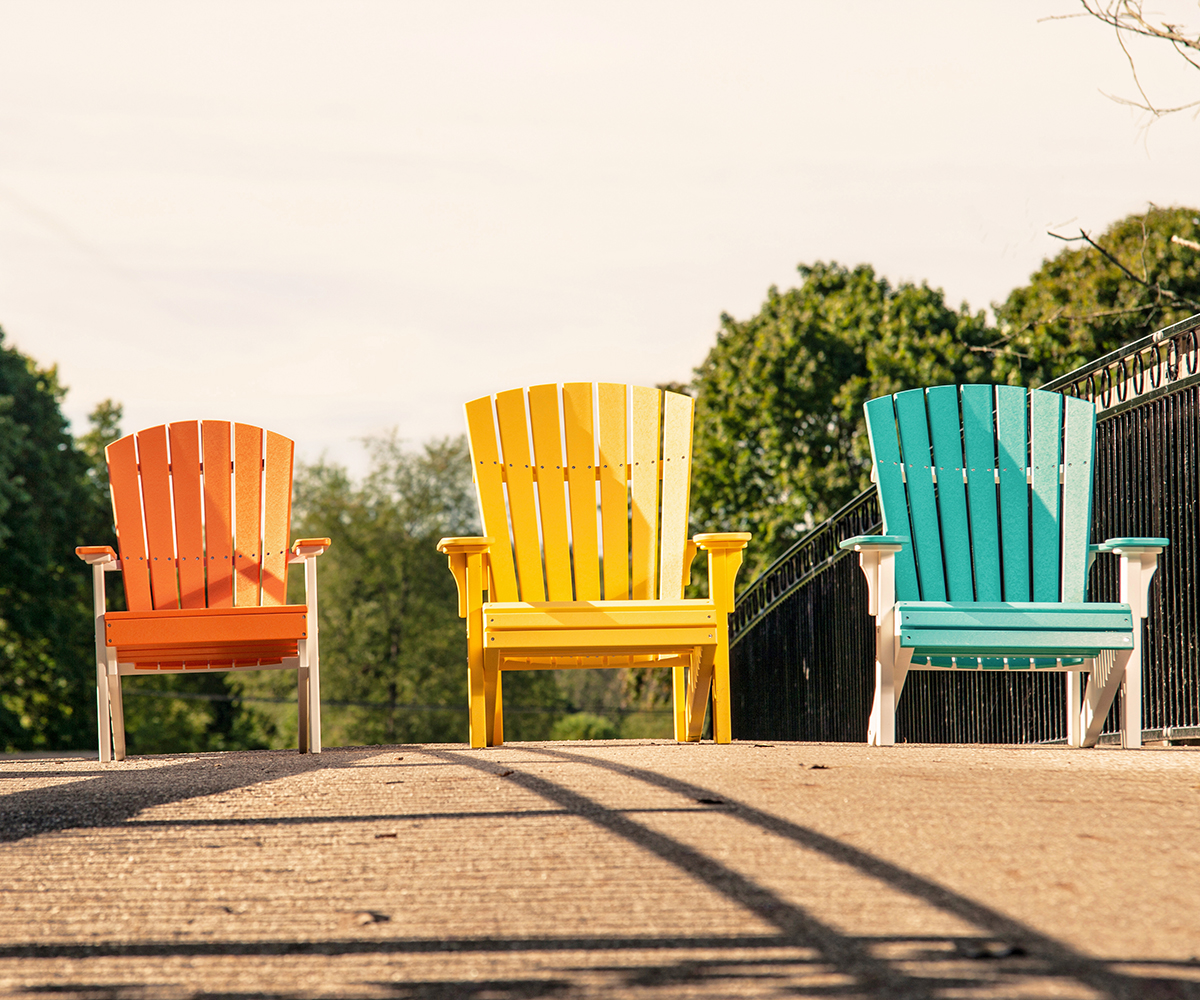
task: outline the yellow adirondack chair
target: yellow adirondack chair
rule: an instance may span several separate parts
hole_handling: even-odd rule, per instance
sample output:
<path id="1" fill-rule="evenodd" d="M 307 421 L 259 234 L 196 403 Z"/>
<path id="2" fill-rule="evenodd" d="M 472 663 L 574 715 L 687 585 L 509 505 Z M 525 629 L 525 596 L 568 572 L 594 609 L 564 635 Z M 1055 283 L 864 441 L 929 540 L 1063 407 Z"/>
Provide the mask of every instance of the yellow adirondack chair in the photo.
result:
<path id="1" fill-rule="evenodd" d="M 109 444 L 106 453 L 120 556 L 109 546 L 79 546 L 76 555 L 92 566 L 96 639 L 99 752 L 101 762 L 126 757 L 120 677 L 157 671 L 253 669 L 293 669 L 297 671 L 300 751 L 321 751 L 316 559 L 330 544 L 329 538 L 299 540 L 288 550 L 294 445 L 290 439 L 254 426 L 220 421 L 189 421 L 151 427 Z M 103 573 L 121 569 L 128 611 L 107 612 Z M 305 564 L 306 605 L 286 605 L 286 573 L 289 563 Z"/>
<path id="2" fill-rule="evenodd" d="M 460 616 L 466 618 L 469 679 L 469 729 L 472 748 L 503 743 L 501 674 L 508 670 L 657 666 L 673 668 L 674 734 L 679 741 L 699 740 L 711 689 L 713 705 L 713 733 L 717 743 L 731 740 L 727 616 L 733 607 L 734 583 L 750 533 L 699 534 L 687 540 L 693 401 L 686 395 L 621 384 L 565 383 L 530 386 L 472 400 L 465 408 L 484 537 L 442 538 L 437 549 L 446 555 L 458 588 Z M 709 599 L 683 599 L 683 588 L 698 549 L 708 551 Z"/>

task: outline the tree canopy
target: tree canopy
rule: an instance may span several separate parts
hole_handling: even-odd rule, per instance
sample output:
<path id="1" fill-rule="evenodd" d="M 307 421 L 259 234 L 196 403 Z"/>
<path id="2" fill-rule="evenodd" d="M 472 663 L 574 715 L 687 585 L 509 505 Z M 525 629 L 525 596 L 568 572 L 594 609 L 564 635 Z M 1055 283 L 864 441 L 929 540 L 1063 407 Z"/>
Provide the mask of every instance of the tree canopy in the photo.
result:
<path id="1" fill-rule="evenodd" d="M 6 751 L 84 747 L 95 744 L 94 641 L 90 576 L 74 554 L 76 545 L 115 543 L 104 498 L 89 481 L 89 460 L 75 446 L 60 408 L 64 393 L 55 368 L 43 368 L 6 343 L 0 330 L 0 743 Z"/>
<path id="2" fill-rule="evenodd" d="M 1037 386 L 1135 340 L 1200 311 L 1200 210 L 1184 207 L 1150 208 L 1145 214 L 1133 214 L 1113 224 L 1098 238 L 1082 232 L 1054 258 L 1045 260 L 1026 285 L 1013 290 L 1003 304 L 996 304 L 997 330 L 990 344 L 994 381 Z"/>
<path id="3" fill-rule="evenodd" d="M 990 339 L 983 315 L 948 307 L 940 290 L 906 283 L 894 287 L 866 264 L 850 269 L 833 262 L 799 267 L 803 283 L 784 292 L 772 286 L 758 315 L 742 322 L 723 314 L 716 344 L 696 372 L 691 388 L 696 397 L 692 508 L 698 530 L 749 530 L 755 535 L 744 572 L 747 581 L 809 529 L 868 486 L 870 466 L 862 404 L 870 398 L 909 387 L 977 379 L 987 370 L 984 349 Z"/>

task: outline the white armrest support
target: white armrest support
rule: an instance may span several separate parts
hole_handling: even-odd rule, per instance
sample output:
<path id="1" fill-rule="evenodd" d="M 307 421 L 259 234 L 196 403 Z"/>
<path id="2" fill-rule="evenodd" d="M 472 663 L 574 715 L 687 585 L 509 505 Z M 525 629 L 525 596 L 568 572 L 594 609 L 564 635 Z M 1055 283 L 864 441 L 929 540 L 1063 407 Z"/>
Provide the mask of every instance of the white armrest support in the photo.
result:
<path id="1" fill-rule="evenodd" d="M 858 536 L 842 541 L 839 547 L 845 550 L 851 549 L 860 554 L 860 565 L 867 580 L 868 590 L 868 613 L 877 618 L 894 603 L 895 586 L 894 557 L 909 542 L 905 536 Z"/>
<path id="2" fill-rule="evenodd" d="M 1129 604 L 1135 616 L 1141 618 L 1147 617 L 1149 609 L 1148 591 L 1157 567 L 1158 556 L 1170 543 L 1169 539 L 1160 537 L 1114 537 L 1101 544 L 1089 546 L 1089 559 L 1093 559 L 1096 553 L 1110 553 L 1120 557 L 1120 603 Z"/>

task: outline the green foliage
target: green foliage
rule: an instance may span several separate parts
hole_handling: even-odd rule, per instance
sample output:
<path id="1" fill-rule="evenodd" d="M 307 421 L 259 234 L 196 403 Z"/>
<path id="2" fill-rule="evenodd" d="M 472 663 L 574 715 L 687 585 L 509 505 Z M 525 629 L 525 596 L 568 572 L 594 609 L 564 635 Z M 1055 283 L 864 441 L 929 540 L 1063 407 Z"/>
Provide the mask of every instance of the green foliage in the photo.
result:
<path id="1" fill-rule="evenodd" d="M 367 441 L 372 463 L 362 484 L 353 483 L 343 467 L 324 462 L 298 468 L 295 484 L 293 536 L 332 538 L 332 546 L 318 561 L 324 742 L 330 745 L 457 741 L 466 740 L 467 716 L 465 627 L 459 616 L 454 580 L 435 545 L 441 536 L 478 533 L 467 443 L 463 437 L 430 442 L 419 452 L 407 452 L 394 434 Z M 536 706 L 559 700 L 551 677 L 505 677 L 505 705 Z M 291 680 L 265 672 L 237 676 L 238 689 L 246 694 L 293 698 Z M 553 711 L 506 716 L 506 734 L 511 738 L 542 738 L 549 732 Z M 280 740 L 294 744 L 297 724 L 292 703 L 273 712 Z M 288 600 L 303 603 L 303 575 L 292 572 Z"/>
<path id="2" fill-rule="evenodd" d="M 995 307 L 999 328 L 990 345 L 994 359 L 993 380 L 1035 387 L 1161 328 L 1200 312 L 1200 253 L 1194 246 L 1200 239 L 1200 209 L 1187 208 L 1151 209 L 1143 215 L 1131 215 L 1111 226 L 1098 239 L 1079 237 L 1080 247 L 1065 249 L 1033 274 L 1029 284 L 1012 291 L 1005 302 Z"/>
<path id="3" fill-rule="evenodd" d="M 6 346 L 0 330 L 0 745 L 6 750 L 85 748 L 95 743 L 94 642 L 90 575 L 74 554 L 76 545 L 115 543 L 104 501 L 88 479 L 88 459 L 75 448 L 59 406 L 65 392 L 54 368 L 43 369 L 14 348 Z"/>
<path id="4" fill-rule="evenodd" d="M 984 374 L 984 359 L 977 349 L 989 339 L 983 315 L 948 308 L 940 290 L 905 283 L 894 288 L 865 264 L 852 269 L 833 263 L 799 267 L 803 284 L 784 293 L 772 286 L 759 314 L 743 322 L 724 314 L 717 342 L 695 374 L 692 389 L 697 398 L 693 471 L 692 514 L 696 530 L 746 530 L 755 533 L 741 578 L 748 581 L 812 527 L 867 487 L 870 463 L 861 404 L 875 396 L 917 386 L 976 379 Z"/>
<path id="5" fill-rule="evenodd" d="M 550 739 L 561 740 L 588 740 L 617 738 L 619 731 L 617 724 L 607 718 L 585 711 L 581 711 L 563 717 L 554 724 L 550 734 Z"/>

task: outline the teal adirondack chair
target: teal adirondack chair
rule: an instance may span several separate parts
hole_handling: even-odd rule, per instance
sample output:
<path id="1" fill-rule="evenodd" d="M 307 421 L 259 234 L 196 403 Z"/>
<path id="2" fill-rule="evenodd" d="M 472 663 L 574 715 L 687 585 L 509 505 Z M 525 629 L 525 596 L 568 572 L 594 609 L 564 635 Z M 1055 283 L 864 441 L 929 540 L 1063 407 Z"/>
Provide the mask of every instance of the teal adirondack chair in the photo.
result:
<path id="1" fill-rule="evenodd" d="M 1099 545 L 1089 545 L 1095 445 L 1095 407 L 1084 400 L 1015 386 L 949 385 L 906 391 L 866 402 L 865 409 L 885 533 L 848 539 L 840 544 L 859 553 L 877 629 L 876 687 L 867 743 L 887 746 L 895 743 L 895 708 L 909 669 L 1057 670 L 1067 672 L 1067 733 L 1070 746 L 1094 746 L 1119 687 L 1124 683 L 1123 746 L 1141 745 L 1141 637 L 1150 583 L 1167 538 L 1112 538 Z M 1120 604 L 1085 602 L 1086 580 L 1092 561 L 1100 551 L 1120 556 Z"/>

